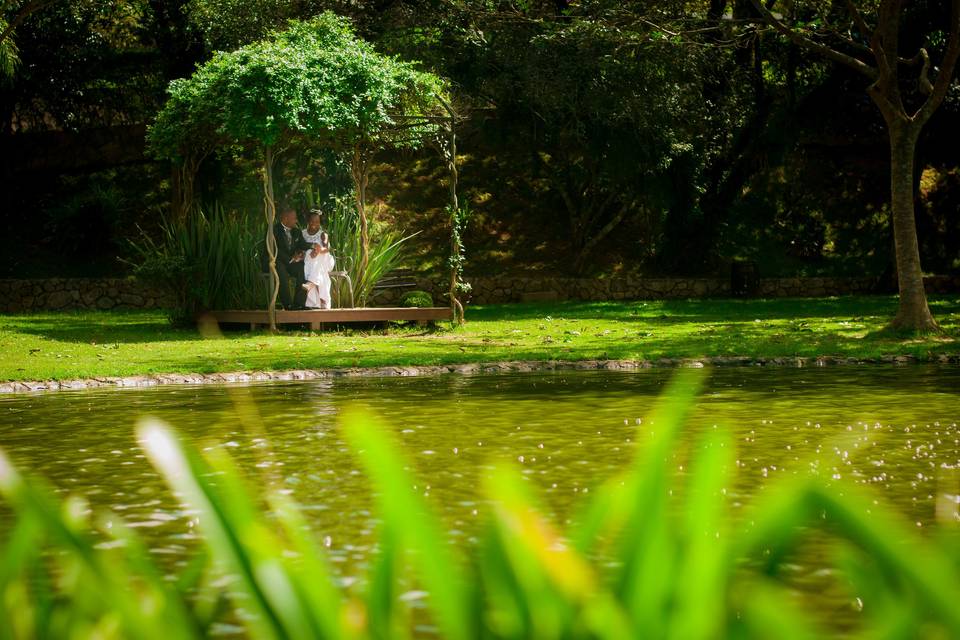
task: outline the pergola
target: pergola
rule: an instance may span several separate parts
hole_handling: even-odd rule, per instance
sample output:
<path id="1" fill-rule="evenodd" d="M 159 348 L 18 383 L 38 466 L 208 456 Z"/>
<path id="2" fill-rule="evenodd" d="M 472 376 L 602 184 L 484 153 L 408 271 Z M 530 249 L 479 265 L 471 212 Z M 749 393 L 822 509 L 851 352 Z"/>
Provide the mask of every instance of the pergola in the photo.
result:
<path id="1" fill-rule="evenodd" d="M 444 93 L 442 80 L 431 74 L 419 71 L 410 64 L 377 53 L 368 43 L 354 37 L 348 21 L 329 12 L 309 22 L 295 23 L 270 38 L 227 53 L 219 53 L 187 79 L 171 82 L 170 98 L 151 129 L 150 142 L 156 154 L 177 162 L 180 188 L 174 198 L 176 212 L 184 216 L 193 205 L 192 184 L 201 161 L 221 145 L 240 145 L 260 156 L 266 227 L 265 240 L 273 291 L 266 311 L 271 330 L 277 329 L 276 302 L 280 284 L 276 268 L 274 169 L 278 156 L 297 142 L 329 148 L 348 157 L 355 191 L 362 247 L 359 270 L 365 272 L 369 250 L 366 210 L 366 192 L 372 155 L 382 148 L 418 147 L 431 140 L 437 142 L 449 170 L 450 265 L 450 314 L 455 322 L 463 322 L 465 312 L 457 294 L 468 288 L 461 280 L 463 258 L 461 232 L 464 217 L 457 198 L 456 131 L 459 118 Z"/>

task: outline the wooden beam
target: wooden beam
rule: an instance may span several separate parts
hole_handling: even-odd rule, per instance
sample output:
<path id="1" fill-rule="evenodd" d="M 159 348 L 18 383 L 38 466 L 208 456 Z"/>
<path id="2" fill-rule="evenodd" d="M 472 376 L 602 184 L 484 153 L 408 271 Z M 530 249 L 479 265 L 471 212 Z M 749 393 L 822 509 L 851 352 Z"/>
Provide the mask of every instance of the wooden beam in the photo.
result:
<path id="1" fill-rule="evenodd" d="M 325 323 L 376 322 L 381 321 L 413 321 L 424 322 L 451 319 L 451 309 L 446 307 L 400 308 L 396 307 L 382 308 L 374 307 L 370 308 L 358 308 L 292 311 L 280 310 L 276 312 L 276 324 L 309 324 L 314 329 Z M 238 323 L 247 324 L 251 326 L 268 323 L 267 310 L 222 310 L 209 312 L 209 316 L 220 323 Z"/>

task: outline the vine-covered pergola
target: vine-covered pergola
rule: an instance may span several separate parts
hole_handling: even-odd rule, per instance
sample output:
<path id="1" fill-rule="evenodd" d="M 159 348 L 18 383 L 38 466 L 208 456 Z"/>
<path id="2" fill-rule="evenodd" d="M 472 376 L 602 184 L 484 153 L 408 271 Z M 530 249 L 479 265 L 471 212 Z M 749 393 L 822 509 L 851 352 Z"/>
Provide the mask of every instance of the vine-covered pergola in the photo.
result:
<path id="1" fill-rule="evenodd" d="M 259 159 L 266 226 L 265 242 L 272 283 L 269 311 L 271 331 L 276 329 L 276 304 L 280 283 L 276 268 L 276 245 L 273 229 L 277 213 L 273 174 L 279 157 L 292 148 L 331 148 L 349 162 L 361 235 L 360 273 L 366 269 L 369 247 L 366 193 L 373 154 L 384 148 L 417 148 L 432 140 L 440 144 L 450 173 L 450 203 L 448 207 L 451 222 L 450 305 L 454 321 L 463 322 L 463 308 L 457 297 L 461 290 L 462 246 L 460 235 L 463 215 L 457 199 L 456 139 L 457 115 L 444 95 L 444 84 L 438 76 L 415 69 L 414 65 L 377 53 L 370 44 L 356 37 L 346 19 L 328 12 L 308 22 L 291 22 L 288 27 L 266 39 L 231 52 L 217 54 L 190 77 L 171 82 L 168 99 L 149 132 L 149 143 L 154 155 L 174 162 L 173 216 L 188 216 L 194 205 L 194 179 L 203 160 L 219 149 L 234 146 Z"/>

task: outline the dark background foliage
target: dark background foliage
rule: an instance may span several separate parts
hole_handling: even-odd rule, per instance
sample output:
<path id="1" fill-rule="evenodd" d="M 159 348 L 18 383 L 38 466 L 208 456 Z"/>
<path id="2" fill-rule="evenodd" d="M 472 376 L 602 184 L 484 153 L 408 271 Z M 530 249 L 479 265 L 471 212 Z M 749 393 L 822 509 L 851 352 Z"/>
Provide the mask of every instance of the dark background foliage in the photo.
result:
<path id="1" fill-rule="evenodd" d="M 128 237 L 155 227 L 170 198 L 171 167 L 144 156 L 144 132 L 163 102 L 168 81 L 187 75 L 214 51 L 249 43 L 293 19 L 331 10 L 352 17 L 358 31 L 381 51 L 411 59 L 450 80 L 458 108 L 468 117 L 460 131 L 461 190 L 474 213 L 465 235 L 469 273 L 555 271 L 568 275 L 724 273 L 732 259 L 756 259 L 764 275 L 892 274 L 887 145 L 883 124 L 859 77 L 751 27 L 749 1 L 673 2 L 410 0 L 255 2 L 251 0 L 60 0 L 29 16 L 14 32 L 21 65 L 0 87 L 0 206 L 6 231 L 0 239 L 0 277 L 121 274 Z M 960 90 L 954 88 L 917 147 L 917 221 L 925 270 L 944 273 L 960 269 L 960 167 L 954 131 L 960 130 Z M 420 231 L 409 267 L 441 269 L 446 238 L 446 189 L 443 160 L 431 149 L 381 154 L 370 190 L 380 223 Z M 253 167 L 226 150 L 202 164 L 196 187 L 201 201 L 258 216 L 260 197 Z M 284 166 L 279 193 L 303 207 L 315 196 L 341 195 L 349 182 L 336 158 L 292 157 Z M 937 25 L 945 24 L 946 2 L 913 2 L 903 26 L 905 49 L 937 44 Z"/>

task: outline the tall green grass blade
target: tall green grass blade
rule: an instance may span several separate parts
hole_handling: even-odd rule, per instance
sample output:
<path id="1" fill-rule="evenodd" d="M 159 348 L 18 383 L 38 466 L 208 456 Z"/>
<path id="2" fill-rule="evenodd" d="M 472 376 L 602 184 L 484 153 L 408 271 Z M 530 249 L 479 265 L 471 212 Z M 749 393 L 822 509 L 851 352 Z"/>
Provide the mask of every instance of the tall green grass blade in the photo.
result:
<path id="1" fill-rule="evenodd" d="M 675 537 L 667 507 L 672 471 L 669 466 L 670 454 L 675 450 L 679 433 L 693 407 L 704 378 L 704 371 L 696 369 L 685 369 L 677 373 L 659 399 L 647 427 L 652 430 L 648 435 L 642 427 L 637 436 L 637 443 L 648 442 L 635 460 L 625 480 L 624 496 L 629 508 L 617 555 L 623 564 L 616 584 L 618 594 L 633 616 L 635 625 L 652 635 L 662 637 L 666 635 L 664 612 L 671 596 L 669 583 L 661 578 L 676 572 L 677 550 L 672 542 Z"/>
<path id="2" fill-rule="evenodd" d="M 153 609 L 149 599 L 139 597 L 130 587 L 128 576 L 133 575 L 122 563 L 96 551 L 94 540 L 87 534 L 77 529 L 75 519 L 65 510 L 60 509 L 50 490 L 42 486 L 36 486 L 17 471 L 0 449 L 0 493 L 17 511 L 35 520 L 47 533 L 51 542 L 67 553 L 62 566 L 74 563 L 75 570 L 64 572 L 73 580 L 60 580 L 76 603 L 85 602 L 92 618 L 114 618 L 128 638 L 165 638 L 165 632 L 157 627 L 157 619 L 168 612 L 162 599 L 159 607 Z M 169 619 L 170 629 L 186 638 L 193 637 L 192 628 L 183 624 L 183 618 L 174 617 Z M 84 610 L 78 607 L 68 608 L 63 610 L 71 616 Z M 50 588 L 37 590 L 42 599 L 53 592 Z M 159 593 L 150 596 L 164 598 Z M 45 573 L 41 569 L 38 575 L 42 577 Z M 40 620 L 52 617 L 45 614 Z M 143 610 L 149 602 L 152 607 Z"/>
<path id="3" fill-rule="evenodd" d="M 858 636 L 874 640 L 887 639 L 892 640 L 911 637 L 922 621 L 918 619 L 915 608 L 884 587 L 886 577 L 878 566 L 861 550 L 848 543 L 841 543 L 834 550 L 835 562 L 838 569 L 849 583 L 851 593 L 859 602 L 864 620 L 863 630 Z"/>
<path id="4" fill-rule="evenodd" d="M 26 585 L 30 582 L 23 578 L 33 570 L 37 562 L 37 555 L 43 542 L 44 529 L 30 514 L 21 514 L 2 541 L 3 554 L 0 558 L 0 601 L 9 615 L 0 615 L 0 640 L 30 637 L 40 635 L 31 630 L 37 627 L 39 617 L 42 621 L 43 615 L 37 615 L 37 607 L 31 603 Z M 40 590 L 42 595 L 47 590 Z"/>
<path id="5" fill-rule="evenodd" d="M 222 489 L 213 485 L 210 479 L 212 470 L 193 453 L 182 446 L 166 425 L 154 420 L 142 420 L 138 427 L 138 437 L 147 455 L 173 489 L 181 494 L 184 501 L 201 513 L 201 523 L 211 554 L 237 576 L 239 588 L 248 596 L 252 615 L 247 620 L 251 633 L 259 638 L 289 638 L 292 630 L 286 626 L 282 616 L 286 611 L 276 611 L 274 604 L 279 596 L 288 596 L 291 590 L 285 587 L 276 555 L 277 548 L 264 539 L 266 531 L 256 523 L 252 515 L 253 509 L 232 495 L 232 500 L 224 497 Z M 293 628 L 302 632 L 306 625 L 294 623 Z"/>
<path id="6" fill-rule="evenodd" d="M 686 545 L 679 567 L 676 598 L 676 613 L 673 617 L 671 636 L 680 640 L 693 640 L 719 637 L 724 629 L 726 610 L 726 589 L 736 568 L 731 562 L 729 551 L 729 530 L 724 489 L 730 485 L 734 459 L 732 440 L 726 433 L 710 432 L 702 449 L 690 465 L 690 477 L 685 502 L 685 520 L 683 528 Z"/>
<path id="7" fill-rule="evenodd" d="M 530 608 L 530 603 L 523 597 L 517 575 L 511 568 L 505 547 L 497 531 L 495 523 L 491 521 L 486 524 L 480 539 L 477 571 L 481 581 L 483 601 L 477 602 L 478 610 L 486 610 L 486 626 L 496 638 L 532 638 L 531 621 L 533 613 Z"/>
<path id="8" fill-rule="evenodd" d="M 598 638 L 629 638 L 633 636 L 628 618 L 612 597 L 601 585 L 600 580 L 588 562 L 567 544 L 546 520 L 516 473 L 498 468 L 486 480 L 486 491 L 494 505 L 496 526 L 502 555 L 506 560 L 517 584 L 520 598 L 527 603 L 530 635 L 534 637 L 566 637 L 580 630 Z"/>
<path id="9" fill-rule="evenodd" d="M 809 623 L 808 618 L 793 602 L 789 594 L 779 587 L 765 580 L 754 582 L 741 598 L 740 623 L 733 627 L 741 627 L 746 631 L 745 636 L 751 638 L 775 638 L 779 640 L 819 640 L 824 637 L 824 633 Z"/>
<path id="10" fill-rule="evenodd" d="M 307 524 L 295 503 L 284 496 L 277 494 L 270 497 L 271 510 L 277 515 L 286 537 L 297 556 L 296 561 L 287 561 L 287 570 L 294 579 L 295 584 L 306 609 L 314 617 L 313 626 L 319 631 L 318 636 L 328 638 L 346 638 L 351 631 L 341 624 L 343 617 L 343 608 L 341 595 L 334 586 L 333 577 L 325 557 L 311 535 Z"/>
<path id="11" fill-rule="evenodd" d="M 165 580 L 161 572 L 151 559 L 149 550 L 138 536 L 118 518 L 112 518 L 110 522 L 110 532 L 114 539 L 123 542 L 122 549 L 126 563 L 121 572 L 127 575 L 136 575 L 138 579 L 145 583 L 154 599 L 153 606 L 158 613 L 156 617 L 170 630 L 176 629 L 181 634 L 197 637 L 201 636 L 201 628 L 187 604 L 186 591 L 178 591 L 178 584 Z"/>
<path id="12" fill-rule="evenodd" d="M 451 552 L 438 520 L 422 499 L 412 488 L 415 484 L 394 443 L 383 428 L 366 413 L 353 410 L 345 414 L 342 421 L 344 436 L 361 461 L 378 495 L 378 501 L 386 528 L 402 534 L 402 545 L 413 553 L 413 561 L 428 593 L 431 610 L 435 613 L 438 626 L 446 638 L 470 638 L 476 636 L 475 617 L 469 608 L 470 601 L 458 562 Z"/>
<path id="13" fill-rule="evenodd" d="M 390 528 L 391 524 L 385 524 L 381 531 L 379 552 L 372 565 L 368 597 L 369 627 L 371 637 L 377 640 L 389 640 L 409 637 L 410 631 L 408 618 L 398 605 L 400 593 L 399 584 L 403 576 L 402 543 L 399 535 Z"/>
<path id="14" fill-rule="evenodd" d="M 888 575 L 897 576 L 897 581 L 908 584 L 944 625 L 951 636 L 960 638 L 960 579 L 953 567 L 952 559 L 918 535 L 914 530 L 904 525 L 903 520 L 880 502 L 873 506 L 868 515 L 862 507 L 872 500 L 856 486 L 845 486 L 842 491 L 816 484 L 809 489 L 817 505 L 825 511 L 828 519 L 838 534 L 862 548 Z"/>
<path id="15" fill-rule="evenodd" d="M 591 498 L 583 502 L 572 522 L 568 535 L 571 547 L 581 554 L 599 551 L 600 541 L 612 532 L 622 531 L 633 505 L 627 502 L 628 497 L 624 488 L 626 474 L 620 474 L 603 483 L 600 488 L 593 492 Z"/>

